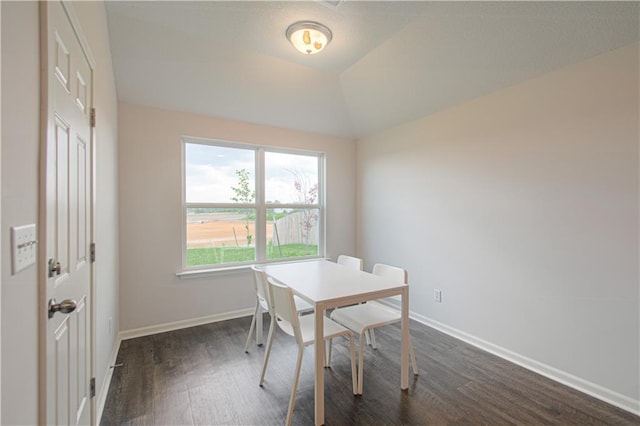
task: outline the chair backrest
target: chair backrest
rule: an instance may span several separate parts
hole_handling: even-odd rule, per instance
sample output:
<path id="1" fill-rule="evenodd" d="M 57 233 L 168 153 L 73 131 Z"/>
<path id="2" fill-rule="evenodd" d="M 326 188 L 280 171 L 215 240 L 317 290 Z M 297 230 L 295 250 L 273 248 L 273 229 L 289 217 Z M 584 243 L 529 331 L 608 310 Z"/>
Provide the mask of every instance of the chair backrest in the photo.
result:
<path id="1" fill-rule="evenodd" d="M 373 265 L 372 274 L 379 276 L 398 282 L 407 283 L 407 272 L 401 268 L 379 263 Z"/>
<path id="2" fill-rule="evenodd" d="M 276 282 L 272 277 L 268 277 L 267 280 L 269 288 L 270 297 L 272 302 L 278 324 L 283 331 L 295 337 L 299 344 L 303 341 L 300 329 L 299 319 L 295 303 L 293 290 L 287 286 Z"/>
<path id="3" fill-rule="evenodd" d="M 373 266 L 372 270 L 372 274 L 386 278 L 393 281 L 398 282 L 408 283 L 408 276 L 407 271 L 401 268 L 379 263 Z M 387 298 L 388 299 L 393 299 L 397 301 L 402 300 L 400 295 Z"/>
<path id="4" fill-rule="evenodd" d="M 337 259 L 337 263 L 348 267 L 362 271 L 363 269 L 363 261 L 362 259 L 346 255 L 339 255 Z"/>
<path id="5" fill-rule="evenodd" d="M 270 300 L 267 279 L 268 276 L 266 272 L 260 269 L 254 265 L 251 268 L 253 272 L 254 280 L 254 284 L 257 296 L 263 309 L 273 314 Z"/>

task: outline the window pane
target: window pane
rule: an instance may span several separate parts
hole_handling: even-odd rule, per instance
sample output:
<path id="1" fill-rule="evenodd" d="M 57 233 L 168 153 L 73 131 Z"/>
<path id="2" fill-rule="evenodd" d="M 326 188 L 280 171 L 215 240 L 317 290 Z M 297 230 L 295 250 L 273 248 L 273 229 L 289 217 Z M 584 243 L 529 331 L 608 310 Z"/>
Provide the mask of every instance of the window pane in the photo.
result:
<path id="1" fill-rule="evenodd" d="M 318 156 L 265 152 L 265 199 L 267 203 L 295 204 L 318 204 Z"/>
<path id="2" fill-rule="evenodd" d="M 255 260 L 255 219 L 256 213 L 255 209 L 224 209 L 202 208 L 187 208 L 187 223 L 186 262 L 188 267 L 204 265 L 245 262 Z"/>
<path id="3" fill-rule="evenodd" d="M 185 177 L 186 203 L 227 203 L 231 202 L 250 203 L 255 202 L 255 151 L 251 150 L 199 144 L 185 143 Z"/>
<path id="4" fill-rule="evenodd" d="M 318 229 L 319 209 L 267 209 L 267 259 L 287 258 L 313 256 L 319 255 L 319 234 Z"/>

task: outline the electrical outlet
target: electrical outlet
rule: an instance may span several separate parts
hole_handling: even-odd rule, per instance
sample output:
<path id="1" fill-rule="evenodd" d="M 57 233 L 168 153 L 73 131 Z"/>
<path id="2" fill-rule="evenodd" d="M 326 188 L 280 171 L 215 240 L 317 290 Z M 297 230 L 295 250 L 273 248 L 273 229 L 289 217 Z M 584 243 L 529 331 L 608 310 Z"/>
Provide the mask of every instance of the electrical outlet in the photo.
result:
<path id="1" fill-rule="evenodd" d="M 12 274 L 14 274 L 25 269 L 36 262 L 37 249 L 36 228 L 36 224 L 28 224 L 30 225 L 17 226 L 11 227 L 11 244 L 12 266 Z"/>
<path id="2" fill-rule="evenodd" d="M 442 294 L 441 290 L 437 289 L 434 289 L 434 298 L 435 302 L 441 303 L 442 301 Z"/>

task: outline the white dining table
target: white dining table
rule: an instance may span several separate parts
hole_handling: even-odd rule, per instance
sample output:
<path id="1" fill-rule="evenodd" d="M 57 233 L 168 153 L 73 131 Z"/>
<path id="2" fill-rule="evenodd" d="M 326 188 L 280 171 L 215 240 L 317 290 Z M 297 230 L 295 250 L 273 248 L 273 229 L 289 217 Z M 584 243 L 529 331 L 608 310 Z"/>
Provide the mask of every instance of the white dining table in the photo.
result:
<path id="1" fill-rule="evenodd" d="M 408 284 L 391 281 L 387 279 L 367 272 L 355 270 L 328 260 L 322 259 L 289 263 L 264 265 L 263 269 L 272 277 L 291 288 L 300 297 L 314 305 L 315 309 L 315 402 L 315 425 L 324 425 L 324 344 L 317 344 L 319 335 L 322 343 L 324 334 L 323 316 L 328 309 L 401 294 L 401 373 L 400 388 L 404 390 L 408 389 L 409 326 L 408 313 Z"/>

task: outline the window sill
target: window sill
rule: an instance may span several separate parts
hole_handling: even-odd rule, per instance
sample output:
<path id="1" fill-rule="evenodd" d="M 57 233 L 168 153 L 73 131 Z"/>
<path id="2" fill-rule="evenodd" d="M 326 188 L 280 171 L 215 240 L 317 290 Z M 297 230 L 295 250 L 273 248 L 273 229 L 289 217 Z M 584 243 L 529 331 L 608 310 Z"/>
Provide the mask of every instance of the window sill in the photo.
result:
<path id="1" fill-rule="evenodd" d="M 228 273 L 233 273 L 250 269 L 254 264 L 249 265 L 242 265 L 225 267 L 191 270 L 183 270 L 176 273 L 176 276 L 182 280 L 196 279 L 201 278 Z M 254 265 L 269 265 L 278 264 L 295 263 L 319 260 L 324 259 L 330 259 L 326 257 L 314 257 L 312 258 L 298 259 L 264 263 Z"/>

